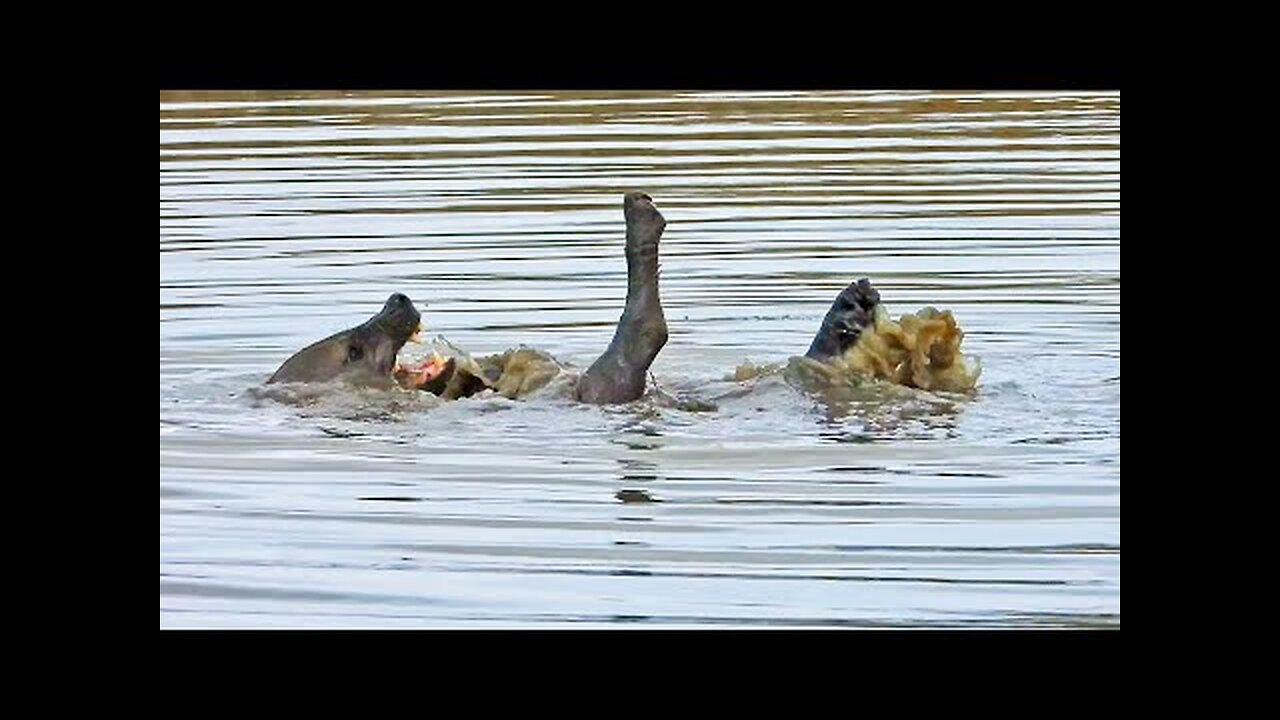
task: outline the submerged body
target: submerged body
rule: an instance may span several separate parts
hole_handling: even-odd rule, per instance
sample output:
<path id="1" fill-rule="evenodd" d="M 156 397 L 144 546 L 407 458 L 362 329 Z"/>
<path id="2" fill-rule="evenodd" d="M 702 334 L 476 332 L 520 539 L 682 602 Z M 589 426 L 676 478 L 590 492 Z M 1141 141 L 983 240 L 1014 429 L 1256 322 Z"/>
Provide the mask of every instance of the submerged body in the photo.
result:
<path id="1" fill-rule="evenodd" d="M 609 346 L 580 376 L 545 352 L 523 347 L 477 358 L 452 347 L 419 363 L 400 365 L 395 356 L 420 326 L 420 315 L 406 296 L 394 293 L 380 312 L 365 323 L 308 346 L 286 361 L 267 383 L 341 381 L 356 385 L 421 390 L 450 401 L 490 390 L 511 399 L 528 396 L 560 377 L 572 384 L 573 398 L 590 404 L 628 403 L 645 395 L 647 371 L 667 341 L 668 333 L 659 293 L 659 244 L 666 222 L 647 194 L 632 191 L 624 196 L 628 284 L 625 306 Z M 793 357 L 782 373 L 789 383 L 806 390 L 856 385 L 870 378 L 925 390 L 972 391 L 981 369 L 968 363 L 959 348 L 963 335 L 950 312 L 936 312 L 932 307 L 894 322 L 880 303 L 880 294 L 865 277 L 849 285 L 834 300 L 804 357 Z M 742 367 L 737 374 L 739 381 L 759 375 L 764 368 Z"/>
<path id="2" fill-rule="evenodd" d="M 870 282 L 863 278 L 842 291 L 832 305 L 807 354 L 783 362 L 762 365 L 742 364 L 730 379 L 747 384 L 764 375 L 778 375 L 794 388 L 831 400 L 847 396 L 849 390 L 874 389 L 868 383 L 931 391 L 972 393 L 982 370 L 979 362 L 964 355 L 960 347 L 964 334 L 951 313 L 928 307 L 894 321 Z M 583 400 L 584 381 L 591 382 L 592 372 L 626 361 L 621 340 L 616 337 L 608 352 L 584 374 L 539 350 L 523 347 L 476 359 L 446 342 L 436 353 L 447 369 L 434 380 L 417 386 L 449 401 L 487 390 L 511 399 L 526 397 L 558 380 L 557 387 L 568 387 L 570 395 Z M 724 393 L 699 393 L 697 389 L 660 392 L 653 397 L 660 403 L 691 410 L 712 410 L 718 401 L 750 389 L 750 385 Z"/>

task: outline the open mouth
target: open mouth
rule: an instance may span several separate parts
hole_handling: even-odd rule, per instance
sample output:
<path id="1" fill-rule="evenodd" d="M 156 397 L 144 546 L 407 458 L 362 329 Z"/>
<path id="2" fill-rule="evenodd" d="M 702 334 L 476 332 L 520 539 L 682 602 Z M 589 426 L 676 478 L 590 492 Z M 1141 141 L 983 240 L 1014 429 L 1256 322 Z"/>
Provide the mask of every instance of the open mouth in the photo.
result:
<path id="1" fill-rule="evenodd" d="M 405 364 L 398 363 L 394 369 L 393 374 L 397 382 L 403 387 L 418 389 L 440 376 L 448 366 L 448 360 L 437 353 L 417 363 Z"/>
<path id="2" fill-rule="evenodd" d="M 417 389 L 440 376 L 447 369 L 448 359 L 436 352 L 430 357 L 417 362 L 405 364 L 397 361 L 392 371 L 393 377 L 403 387 Z M 419 321 L 408 338 L 406 342 L 418 344 L 422 342 L 421 335 L 423 328 Z"/>

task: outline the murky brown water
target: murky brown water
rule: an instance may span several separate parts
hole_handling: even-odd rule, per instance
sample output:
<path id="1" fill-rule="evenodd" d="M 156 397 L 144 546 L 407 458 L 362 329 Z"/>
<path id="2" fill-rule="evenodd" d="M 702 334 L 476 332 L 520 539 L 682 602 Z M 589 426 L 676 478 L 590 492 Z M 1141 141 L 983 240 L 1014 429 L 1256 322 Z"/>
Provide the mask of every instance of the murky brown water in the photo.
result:
<path id="1" fill-rule="evenodd" d="M 1120 603 L 1120 106 L 1118 93 L 162 93 L 160 108 L 160 627 L 751 626 L 1119 626 Z M 584 367 L 608 344 L 625 292 L 621 197 L 628 188 L 649 191 L 667 217 L 661 286 L 672 338 L 652 369 L 660 384 L 717 392 L 737 364 L 803 353 L 835 293 L 857 276 L 871 277 L 894 315 L 932 305 L 954 311 L 984 369 L 977 396 L 866 404 L 832 411 L 778 383 L 696 414 L 647 403 L 604 409 L 557 401 L 466 400 L 438 407 L 354 393 L 298 408 L 248 396 L 295 349 L 371 316 L 393 290 L 413 297 L 434 333 L 481 354 L 526 343 Z"/>

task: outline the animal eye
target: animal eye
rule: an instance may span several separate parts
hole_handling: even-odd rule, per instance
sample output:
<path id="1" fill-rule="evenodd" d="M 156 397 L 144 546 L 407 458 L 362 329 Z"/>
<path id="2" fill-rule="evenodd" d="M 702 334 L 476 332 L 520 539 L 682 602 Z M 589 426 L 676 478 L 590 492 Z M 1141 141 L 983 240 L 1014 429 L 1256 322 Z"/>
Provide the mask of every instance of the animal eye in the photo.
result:
<path id="1" fill-rule="evenodd" d="M 349 349 L 347 355 L 348 362 L 354 362 L 359 360 L 363 355 L 363 350 L 358 346 L 352 345 Z"/>

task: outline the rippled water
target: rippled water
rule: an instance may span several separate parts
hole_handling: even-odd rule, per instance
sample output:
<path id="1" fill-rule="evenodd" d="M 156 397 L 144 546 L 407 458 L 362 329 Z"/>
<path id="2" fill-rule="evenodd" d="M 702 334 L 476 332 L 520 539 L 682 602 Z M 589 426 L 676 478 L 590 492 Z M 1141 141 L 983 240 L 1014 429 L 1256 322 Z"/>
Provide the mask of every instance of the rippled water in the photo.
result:
<path id="1" fill-rule="evenodd" d="M 751 626 L 1119 626 L 1120 607 L 1120 110 L 1118 93 L 161 93 L 160 102 L 160 627 Z M 665 214 L 662 294 L 672 338 L 652 369 L 659 385 L 715 395 L 736 387 L 724 379 L 742 360 L 773 361 L 804 352 L 833 296 L 855 277 L 870 277 L 894 315 L 932 305 L 954 311 L 985 371 L 973 399 L 937 396 L 828 408 L 776 382 L 724 401 L 715 412 L 685 412 L 651 401 L 601 409 L 552 398 L 518 402 L 477 398 L 441 405 L 393 394 L 343 393 L 301 407 L 254 399 L 249 392 L 303 345 L 365 320 L 396 290 L 416 300 L 429 330 L 476 354 L 527 344 L 585 368 L 608 344 L 625 294 L 621 197 L 629 188 L 648 191 Z"/>

